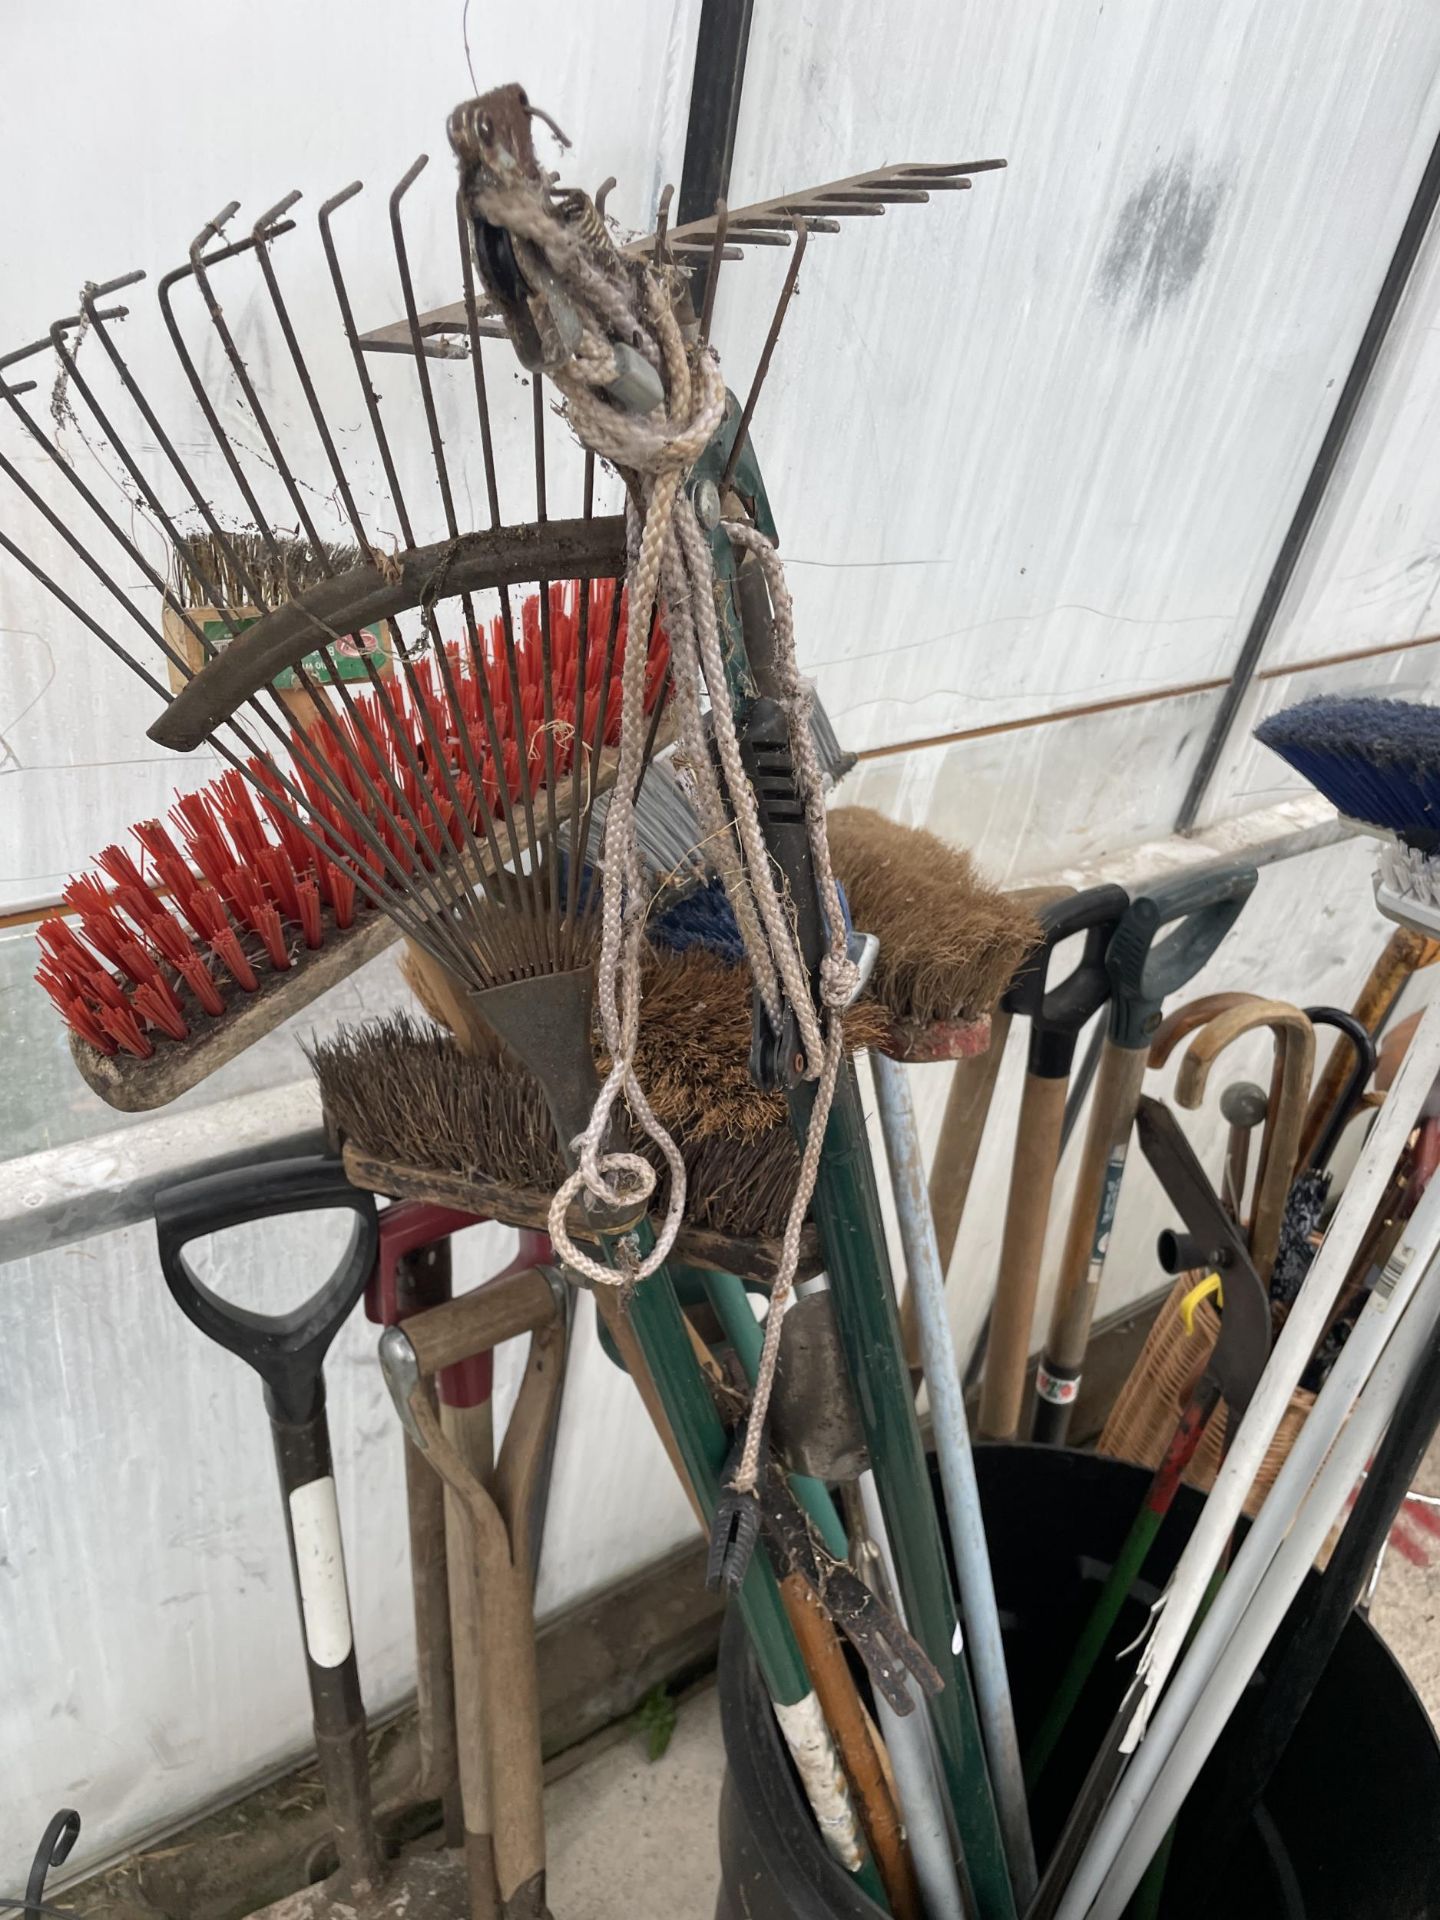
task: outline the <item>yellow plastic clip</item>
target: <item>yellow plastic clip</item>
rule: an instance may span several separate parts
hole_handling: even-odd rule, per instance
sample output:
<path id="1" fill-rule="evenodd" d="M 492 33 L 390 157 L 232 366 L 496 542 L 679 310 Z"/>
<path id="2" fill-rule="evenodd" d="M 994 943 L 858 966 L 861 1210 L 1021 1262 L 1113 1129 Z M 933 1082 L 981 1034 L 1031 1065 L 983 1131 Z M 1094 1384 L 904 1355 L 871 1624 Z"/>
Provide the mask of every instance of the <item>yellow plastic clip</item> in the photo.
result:
<path id="1" fill-rule="evenodd" d="M 1196 1310 L 1208 1298 L 1214 1297 L 1217 1307 L 1223 1307 L 1223 1285 L 1219 1272 L 1213 1272 L 1185 1295 L 1178 1305 L 1186 1335 L 1191 1337 L 1195 1332 L 1194 1321 Z"/>

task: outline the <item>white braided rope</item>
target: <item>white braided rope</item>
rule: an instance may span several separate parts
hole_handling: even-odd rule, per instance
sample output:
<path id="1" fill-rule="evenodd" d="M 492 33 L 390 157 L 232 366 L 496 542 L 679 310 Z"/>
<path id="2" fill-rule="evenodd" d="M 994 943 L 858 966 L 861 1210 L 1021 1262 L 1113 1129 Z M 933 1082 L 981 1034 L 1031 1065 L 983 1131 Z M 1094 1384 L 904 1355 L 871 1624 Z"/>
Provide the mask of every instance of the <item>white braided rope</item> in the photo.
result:
<path id="1" fill-rule="evenodd" d="M 647 269 L 639 274 L 640 304 L 624 274 L 606 275 L 587 257 L 578 236 L 555 217 L 538 189 L 519 185 L 487 193 L 482 211 L 514 235 L 523 267 L 537 256 L 582 314 L 580 348 L 552 375 L 582 443 L 634 476 L 642 514 L 630 522 L 626 643 L 622 669 L 620 744 L 604 835 L 600 954 L 596 966 L 599 1022 L 612 1063 L 583 1133 L 573 1143 L 579 1163 L 554 1196 L 549 1215 L 550 1237 L 569 1266 L 599 1284 L 630 1284 L 656 1270 L 668 1256 L 683 1219 L 687 1175 L 677 1146 L 653 1112 L 635 1074 L 646 901 L 634 825 L 646 730 L 644 691 L 651 616 L 663 591 L 680 743 L 693 779 L 698 820 L 726 885 L 761 1002 L 776 1029 L 788 1002 L 801 1037 L 804 1076 L 817 1084 L 782 1244 L 736 1489 L 754 1492 L 779 1342 L 844 1051 L 842 1011 L 857 984 L 828 847 L 821 773 L 809 725 L 810 691 L 798 673 L 791 598 L 774 546 L 747 523 L 726 522 L 731 543 L 755 555 L 765 574 L 773 610 L 776 671 L 827 933 L 818 1013 L 804 957 L 764 839 L 755 795 L 741 758 L 716 609 L 710 546 L 682 483 L 724 418 L 725 389 L 713 351 L 688 354 L 663 281 Z M 632 1117 L 659 1147 L 671 1174 L 666 1215 L 649 1255 L 616 1272 L 577 1246 L 565 1226 L 569 1205 L 583 1190 L 608 1208 L 645 1201 L 655 1189 L 656 1172 L 641 1154 L 604 1151 L 616 1099 L 623 1095 Z M 601 397 L 616 368 L 607 337 L 632 343 L 663 376 L 666 400 L 646 417 L 624 412 Z M 711 759 L 702 713 L 702 690 L 708 698 L 717 769 Z"/>

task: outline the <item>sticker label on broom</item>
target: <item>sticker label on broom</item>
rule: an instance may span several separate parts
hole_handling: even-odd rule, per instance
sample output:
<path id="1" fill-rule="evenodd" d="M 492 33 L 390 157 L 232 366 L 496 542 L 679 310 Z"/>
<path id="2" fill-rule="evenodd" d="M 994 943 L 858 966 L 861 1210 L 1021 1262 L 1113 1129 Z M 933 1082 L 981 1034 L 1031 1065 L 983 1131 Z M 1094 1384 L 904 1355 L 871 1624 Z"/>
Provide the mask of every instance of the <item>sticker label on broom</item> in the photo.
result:
<path id="1" fill-rule="evenodd" d="M 1402 1244 L 1395 1249 L 1372 1288 L 1373 1297 L 1377 1303 L 1377 1311 L 1385 1311 L 1400 1279 L 1409 1265 L 1414 1252 L 1414 1247 Z"/>
<path id="2" fill-rule="evenodd" d="M 353 1642 L 334 1478 L 327 1475 L 292 1491 L 289 1504 L 306 1644 L 311 1659 L 320 1667 L 335 1668 L 348 1658 Z"/>
<path id="3" fill-rule="evenodd" d="M 1128 1149 L 1128 1138 L 1113 1149 L 1107 1164 L 1085 1283 L 1093 1287 L 1099 1283 L 1107 1253 Z"/>
<path id="4" fill-rule="evenodd" d="M 1064 1375 L 1050 1370 L 1042 1361 L 1037 1367 L 1035 1386 L 1037 1395 L 1054 1406 L 1069 1406 L 1076 1400 L 1081 1377 L 1078 1372 L 1072 1375 Z"/>

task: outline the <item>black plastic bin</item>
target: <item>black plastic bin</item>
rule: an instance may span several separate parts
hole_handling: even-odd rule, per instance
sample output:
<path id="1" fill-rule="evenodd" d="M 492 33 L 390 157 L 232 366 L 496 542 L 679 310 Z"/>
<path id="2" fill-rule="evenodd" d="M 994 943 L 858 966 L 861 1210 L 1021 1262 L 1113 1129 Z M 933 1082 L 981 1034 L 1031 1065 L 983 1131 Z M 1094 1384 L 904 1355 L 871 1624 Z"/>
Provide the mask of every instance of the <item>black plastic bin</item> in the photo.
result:
<path id="1" fill-rule="evenodd" d="M 1377 1635 L 1357 1617 L 1351 1621 L 1243 1845 L 1235 1850 L 1213 1911 L 1228 1920 L 1440 1920 L 1440 1743 L 1407 1678 Z M 1091 1455 L 1025 1446 L 980 1447 L 977 1463 L 1022 1743 L 1043 1712 L 1069 1648 L 1149 1482 L 1147 1471 Z M 720 1647 L 720 1705 L 728 1765 L 719 1812 L 722 1888 L 715 1920 L 871 1920 L 880 1912 L 825 1853 L 793 1773 L 734 1609 Z M 1049 1846 L 1119 1696 L 1128 1665 L 1108 1661 L 1054 1759 L 1033 1812 L 1039 1849 Z M 1139 1631 L 1146 1608 L 1174 1564 L 1202 1501 L 1183 1489 L 1111 1645 L 1119 1648 Z M 1183 1820 L 1167 1881 L 1166 1909 L 1172 1912 L 1188 1881 L 1187 1832 Z M 1211 1764 L 1224 1765 L 1223 1744 Z"/>

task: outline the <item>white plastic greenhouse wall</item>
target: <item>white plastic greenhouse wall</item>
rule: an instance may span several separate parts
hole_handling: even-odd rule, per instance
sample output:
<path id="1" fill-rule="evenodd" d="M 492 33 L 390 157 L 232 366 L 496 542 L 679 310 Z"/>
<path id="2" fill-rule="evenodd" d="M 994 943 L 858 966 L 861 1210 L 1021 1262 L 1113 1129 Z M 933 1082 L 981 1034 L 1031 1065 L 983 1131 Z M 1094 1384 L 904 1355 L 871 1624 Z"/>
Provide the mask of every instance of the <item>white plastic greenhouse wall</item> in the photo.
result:
<path id="1" fill-rule="evenodd" d="M 1265 856 L 1318 828 L 1316 849 L 1275 861 L 1201 987 L 1256 985 L 1304 1004 L 1350 1002 L 1385 936 L 1368 897 L 1369 858 L 1248 734 L 1260 714 L 1310 692 L 1431 677 L 1440 533 L 1440 238 L 1429 239 L 1189 840 L 1175 822 L 1440 126 L 1440 9 L 1406 0 L 761 0 L 755 9 L 729 195 L 733 205 L 889 162 L 1007 158 L 964 192 L 813 240 L 754 428 L 797 604 L 800 649 L 844 743 L 862 755 L 844 795 L 972 848 L 995 881 L 1158 874 L 1229 846 Z M 1 1152 L 6 1160 L 0 1304 L 0 1888 L 16 1888 L 55 1805 L 84 1808 L 84 1860 L 101 1861 L 303 1751 L 309 1722 L 268 1438 L 255 1378 L 194 1335 L 162 1288 L 148 1220 L 83 1238 L 26 1229 L 27 1205 L 123 1185 L 137 1141 L 209 1148 L 316 1121 L 300 1039 L 402 995 L 387 956 L 161 1116 L 117 1116 L 83 1087 L 33 972 L 31 910 L 129 826 L 216 770 L 204 752 L 181 763 L 147 740 L 153 697 L 0 554 Z M 406 209 L 420 306 L 455 298 L 453 188 L 445 115 L 470 89 L 461 19 L 480 86 L 518 77 L 567 130 L 577 179 L 619 178 L 608 210 L 642 232 L 682 162 L 700 0 L 531 1 L 146 1 L 119 8 L 20 0 L 6 9 L 0 152 L 0 351 L 42 336 L 86 285 L 143 266 L 124 340 L 174 413 L 181 381 L 156 320 L 154 286 L 222 205 L 240 199 L 239 228 L 298 186 L 300 232 L 275 254 L 329 408 L 347 431 L 363 419 L 313 225 L 317 204 L 356 177 L 368 190 L 337 224 L 362 328 L 399 315 L 385 201 L 417 151 L 433 156 Z M 586 1302 L 549 1513 L 539 1606 L 546 1613 L 673 1547 L 693 1522 L 629 1386 L 596 1349 Z M 374 1329 L 356 1317 L 328 1372 L 366 1700 L 382 1710 L 412 1684 L 400 1436 L 374 1361 Z M 1010 1058 L 950 1280 L 957 1337 L 969 1346 L 994 1272 L 1020 1062 Z M 747 386 L 786 260 L 760 248 L 723 274 L 713 334 L 733 387 Z M 257 1304 L 294 1298 L 326 1253 L 292 1223 L 252 1237 L 223 1284 Z M 1147 1249 L 1163 1213 L 1148 1175 L 1125 1185 L 1102 1314 L 1156 1286 Z M 3 483 L 0 526 L 39 553 L 81 605 L 99 611 L 99 588 Z M 480 469 L 458 376 L 437 362 L 449 455 L 475 494 Z M 193 328 L 208 385 L 237 435 L 252 442 L 213 336 Z M 68 458 L 122 512 L 125 498 L 78 422 L 60 428 Z M 498 380 L 502 472 L 529 432 L 529 390 Z M 459 1243 L 462 1285 L 509 1258 L 510 1236 L 487 1227 Z M 58 505 L 64 480 L 8 430 L 0 447 Z M 573 503 L 578 465 L 552 418 L 553 512 Z M 226 312 L 242 348 L 259 339 L 258 283 L 243 280 Z M 926 1138 L 939 1119 L 948 1068 L 913 1070 Z M 428 498 L 426 446 L 400 448 L 411 499 Z M 230 499 L 218 456 L 193 448 L 203 485 Z M 371 367 L 380 387 L 415 377 L 401 357 Z"/>

